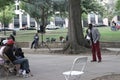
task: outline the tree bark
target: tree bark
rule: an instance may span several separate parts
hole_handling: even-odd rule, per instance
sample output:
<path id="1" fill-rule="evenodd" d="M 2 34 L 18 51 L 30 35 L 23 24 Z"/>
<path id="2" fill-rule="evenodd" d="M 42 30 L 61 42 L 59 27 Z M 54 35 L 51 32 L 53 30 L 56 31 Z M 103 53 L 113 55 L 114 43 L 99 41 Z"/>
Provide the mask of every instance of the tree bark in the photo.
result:
<path id="1" fill-rule="evenodd" d="M 73 52 L 82 51 L 83 51 L 83 47 L 85 46 L 85 42 L 83 32 L 81 21 L 81 17 L 82 11 L 81 13 L 81 8 L 80 3 L 81 5 L 81 0 L 69 0 L 69 20 L 68 35 L 68 43 L 70 47 Z"/>

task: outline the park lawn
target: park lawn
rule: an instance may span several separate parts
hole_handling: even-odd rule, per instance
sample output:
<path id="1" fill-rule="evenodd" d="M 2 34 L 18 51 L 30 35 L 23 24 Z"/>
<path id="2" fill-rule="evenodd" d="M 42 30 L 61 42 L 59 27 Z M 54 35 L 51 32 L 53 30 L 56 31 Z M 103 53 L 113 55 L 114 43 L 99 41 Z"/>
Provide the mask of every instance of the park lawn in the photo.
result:
<path id="1" fill-rule="evenodd" d="M 43 35 L 43 41 L 46 41 L 46 38 L 51 38 L 49 39 L 54 38 L 58 41 L 59 41 L 59 37 L 61 36 L 66 37 L 67 31 L 67 29 L 59 29 L 55 30 L 46 30 L 46 33 L 42 34 L 41 33 L 38 34 L 40 39 L 40 41 L 42 41 L 41 37 L 42 39 L 42 35 Z M 33 41 L 34 34 L 38 31 L 35 30 L 20 30 L 22 31 L 17 31 L 16 34 L 15 39 L 16 37 L 16 41 L 21 42 L 29 42 Z M 11 32 L 7 32 L 7 36 L 10 36 L 8 35 L 12 33 Z"/>
<path id="2" fill-rule="evenodd" d="M 99 28 L 98 28 L 101 34 L 101 37 L 100 41 L 105 42 L 120 42 L 120 30 L 116 31 L 111 31 L 110 27 L 101 27 Z"/>
<path id="3" fill-rule="evenodd" d="M 101 37 L 100 41 L 105 42 L 119 42 L 120 40 L 120 36 L 119 38 L 120 33 L 119 29 L 118 31 L 111 31 L 110 27 L 100 27 L 97 29 L 99 29 L 101 36 Z M 33 41 L 33 38 L 34 34 L 38 31 L 34 30 L 23 30 L 15 32 L 17 33 L 16 37 L 15 35 L 16 41 L 21 42 L 29 42 Z M 49 39 L 54 38 L 55 38 L 57 42 L 58 40 L 59 42 L 59 37 L 61 36 L 66 37 L 67 31 L 67 29 L 58 29 L 56 30 L 46 30 L 46 33 L 43 34 L 43 40 L 46 41 L 46 38 L 51 38 Z M 8 35 L 12 33 L 9 31 L 7 31 L 7 36 L 10 36 Z M 3 32 L 0 32 L 0 36 L 3 36 Z M 39 33 L 40 40 L 41 42 L 41 33 Z"/>

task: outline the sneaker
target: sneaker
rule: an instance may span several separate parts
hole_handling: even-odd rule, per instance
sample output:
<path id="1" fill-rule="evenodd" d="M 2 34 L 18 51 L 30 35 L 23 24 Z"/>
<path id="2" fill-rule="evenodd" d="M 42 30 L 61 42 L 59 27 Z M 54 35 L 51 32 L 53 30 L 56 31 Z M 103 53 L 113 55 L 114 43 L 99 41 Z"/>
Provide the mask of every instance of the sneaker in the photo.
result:
<path id="1" fill-rule="evenodd" d="M 22 77 L 26 78 L 30 76 L 29 75 L 27 74 Z"/>
<path id="2" fill-rule="evenodd" d="M 23 71 L 21 68 L 18 73 L 21 74 L 22 74 L 22 70 Z"/>
<path id="3" fill-rule="evenodd" d="M 91 60 L 91 62 L 96 62 L 98 60 Z"/>
<path id="4" fill-rule="evenodd" d="M 33 77 L 33 73 L 32 75 L 30 71 L 28 74 L 28 77 Z"/>
<path id="5" fill-rule="evenodd" d="M 30 77 L 28 76 L 30 75 L 26 73 L 26 70 L 23 70 L 22 74 L 24 78 Z"/>
<path id="6" fill-rule="evenodd" d="M 102 61 L 100 60 L 97 62 L 100 63 Z"/>
<path id="7" fill-rule="evenodd" d="M 18 73 L 15 75 L 18 77 L 20 77 L 20 74 Z"/>
<path id="8" fill-rule="evenodd" d="M 24 69 L 22 72 L 23 78 L 26 74 L 26 71 Z"/>

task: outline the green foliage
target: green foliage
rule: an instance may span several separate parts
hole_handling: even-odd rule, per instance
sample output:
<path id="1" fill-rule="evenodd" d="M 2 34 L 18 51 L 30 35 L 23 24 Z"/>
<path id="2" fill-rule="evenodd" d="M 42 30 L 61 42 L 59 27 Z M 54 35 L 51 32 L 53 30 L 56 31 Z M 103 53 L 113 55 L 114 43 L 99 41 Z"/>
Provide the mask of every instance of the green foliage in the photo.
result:
<path id="1" fill-rule="evenodd" d="M 119 10 L 120 10 L 120 0 L 117 0 L 116 5 L 116 9 Z"/>
<path id="2" fill-rule="evenodd" d="M 88 15 L 84 13 L 82 15 L 83 20 L 87 20 Z"/>
<path id="3" fill-rule="evenodd" d="M 8 25 L 11 21 L 12 23 L 12 20 L 15 14 L 14 11 L 14 5 L 10 4 L 11 5 L 5 6 L 5 9 L 3 10 L 1 10 L 0 15 L 0 22 L 6 25 Z"/>
<path id="4" fill-rule="evenodd" d="M 13 3 L 14 3 L 14 0 L 0 0 L 0 9 L 4 8 L 4 7 Z"/>
<path id="5" fill-rule="evenodd" d="M 52 8 L 53 8 L 53 12 L 59 12 L 57 11 L 61 12 L 58 14 L 62 17 L 68 17 L 68 1 L 67 0 L 61 1 L 62 0 L 58 1 L 53 1 Z"/>
<path id="6" fill-rule="evenodd" d="M 119 42 L 120 40 L 120 36 L 119 38 L 120 31 L 111 31 L 110 27 L 98 27 L 99 30 L 101 34 L 101 38 L 100 41 L 103 42 Z M 21 30 L 23 31 L 17 31 L 17 35 L 15 36 L 16 40 L 16 41 L 21 42 L 31 42 L 33 39 L 33 37 L 36 32 L 36 30 L 25 30 L 27 31 Z M 47 40 L 45 39 L 49 37 L 51 39 L 52 38 L 56 38 L 57 40 L 58 41 L 59 41 L 59 37 L 61 36 L 66 37 L 66 35 L 68 31 L 67 29 L 60 29 L 56 30 L 52 30 L 46 31 L 46 34 L 45 32 L 43 39 L 44 37 L 44 41 Z M 9 36 L 9 34 L 13 33 L 8 31 L 6 36 Z M 3 32 L 0 32 L 0 36 L 3 36 Z M 39 32 L 40 42 L 41 40 L 41 35 Z"/>
<path id="7" fill-rule="evenodd" d="M 82 13 L 88 13 L 92 12 L 102 14 L 104 9 L 104 7 L 99 3 L 97 2 L 99 1 L 93 0 L 80 0 L 82 1 L 81 5 L 82 9 Z"/>
<path id="8" fill-rule="evenodd" d="M 20 0 L 24 2 L 23 4 L 22 2 L 22 7 L 20 7 L 30 14 L 33 18 L 37 17 L 38 18 L 36 19 L 41 18 L 42 14 L 42 8 L 44 8 L 46 13 L 48 17 L 55 14 L 53 13 L 57 11 L 61 12 L 60 13 L 60 16 L 63 17 L 68 17 L 68 0 Z M 83 15 L 85 12 L 86 14 L 92 12 L 98 13 L 102 15 L 103 15 L 103 11 L 104 9 L 102 5 L 95 0 L 80 0 L 82 1 L 81 3 L 82 11 Z"/>
<path id="9" fill-rule="evenodd" d="M 105 3 L 105 10 L 103 11 L 104 15 L 103 17 L 108 18 L 109 21 L 113 20 L 112 19 L 116 14 L 115 8 L 115 4 L 113 3 Z M 115 2 L 114 0 L 113 2 Z"/>
<path id="10" fill-rule="evenodd" d="M 43 19 L 47 19 L 50 14 L 51 16 L 51 0 L 32 0 L 34 1 L 28 0 L 21 0 L 24 2 L 21 2 L 21 9 L 25 10 L 26 12 L 30 14 L 30 16 L 34 18 L 37 22 L 40 22 L 43 17 L 45 18 Z"/>
<path id="11" fill-rule="evenodd" d="M 97 2 L 99 1 L 93 0 L 81 0 L 82 14 L 87 13 L 85 14 L 92 12 L 96 13 L 96 14 L 100 13 L 98 14 L 103 15 L 103 11 L 105 10 L 103 6 L 99 3 Z M 61 0 L 63 1 L 59 0 L 61 1 L 55 0 L 57 1 L 52 1 L 54 2 L 53 5 L 53 11 L 55 12 L 56 11 L 60 11 L 60 15 L 65 15 L 65 17 L 68 13 L 65 12 L 68 11 L 68 0 L 63 0 L 65 1 Z"/>
<path id="12" fill-rule="evenodd" d="M 29 13 L 31 17 L 36 18 L 40 18 L 40 14 L 41 14 L 39 10 L 38 11 L 38 7 L 37 9 L 35 5 L 34 7 L 34 5 L 29 3 L 21 2 L 20 7 L 20 8 L 24 10 L 28 13 Z"/>
<path id="13" fill-rule="evenodd" d="M 115 7 L 115 11 L 117 15 L 120 15 L 120 0 L 117 0 Z"/>
<path id="14" fill-rule="evenodd" d="M 14 1 L 15 0 L 0 0 L 0 22 L 5 25 L 9 25 L 7 24 L 10 23 L 12 21 L 13 15 L 13 11 L 14 11 L 12 3 L 13 5 Z"/>

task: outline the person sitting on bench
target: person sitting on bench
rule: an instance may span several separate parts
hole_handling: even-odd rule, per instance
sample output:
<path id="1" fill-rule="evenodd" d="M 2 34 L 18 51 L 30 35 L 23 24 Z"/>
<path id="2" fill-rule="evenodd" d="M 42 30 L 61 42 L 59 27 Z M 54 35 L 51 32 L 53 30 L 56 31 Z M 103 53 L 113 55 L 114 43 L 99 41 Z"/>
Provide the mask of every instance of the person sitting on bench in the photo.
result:
<path id="1" fill-rule="evenodd" d="M 14 42 L 12 39 L 9 39 L 7 42 L 7 44 L 5 48 L 3 53 L 8 57 L 13 64 L 18 65 L 16 64 L 21 65 L 22 65 L 22 69 L 23 71 L 22 75 L 25 77 L 27 77 L 28 76 L 29 72 L 29 64 L 28 59 L 25 58 L 17 59 L 15 55 L 14 54 L 13 48 Z M 18 67 L 19 69 L 20 71 L 20 66 Z M 16 74 L 19 75 L 19 72 Z M 27 71 L 28 73 L 28 74 L 26 73 Z"/>

